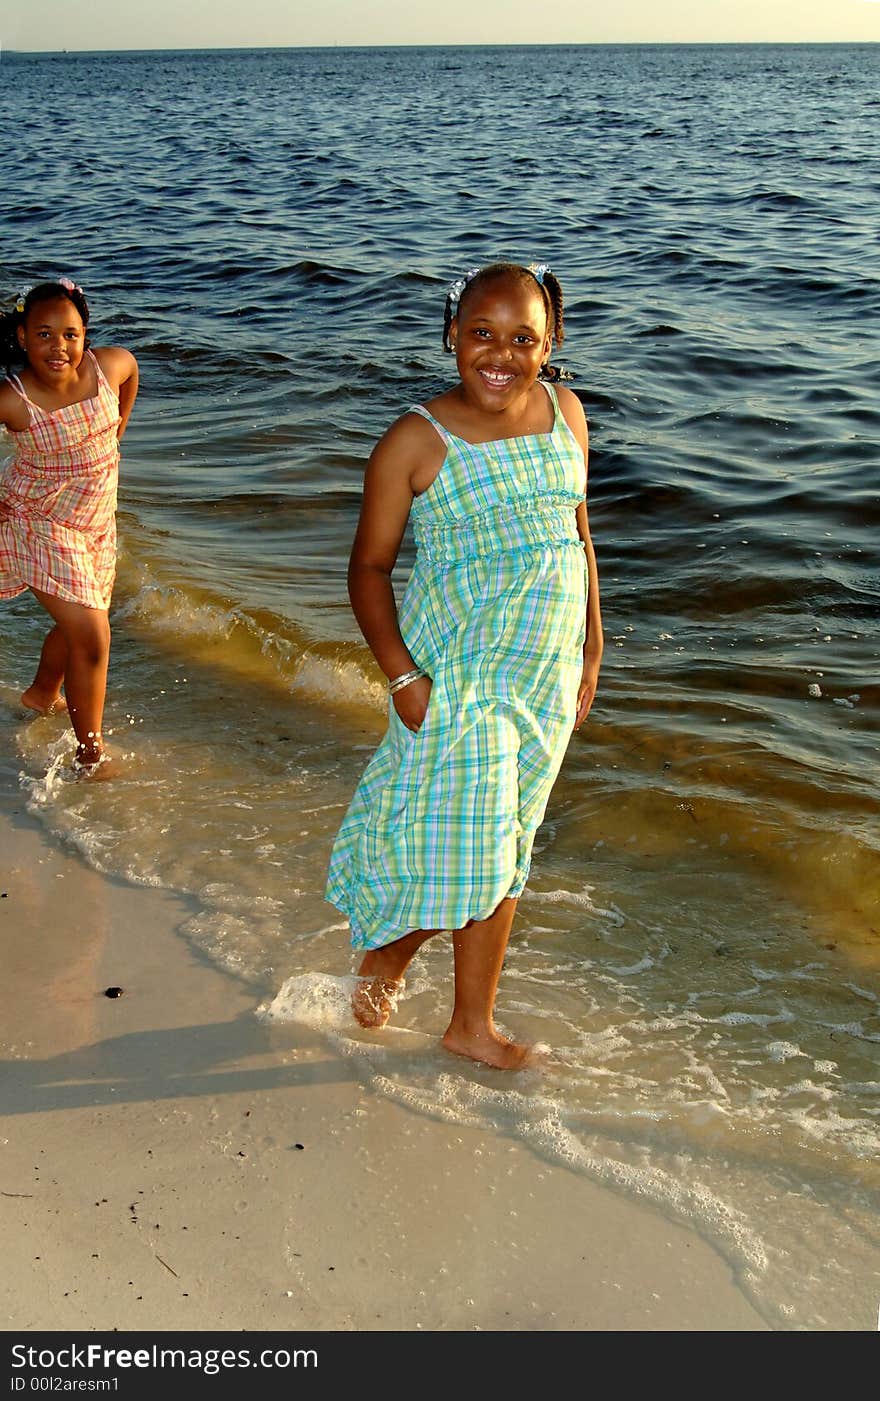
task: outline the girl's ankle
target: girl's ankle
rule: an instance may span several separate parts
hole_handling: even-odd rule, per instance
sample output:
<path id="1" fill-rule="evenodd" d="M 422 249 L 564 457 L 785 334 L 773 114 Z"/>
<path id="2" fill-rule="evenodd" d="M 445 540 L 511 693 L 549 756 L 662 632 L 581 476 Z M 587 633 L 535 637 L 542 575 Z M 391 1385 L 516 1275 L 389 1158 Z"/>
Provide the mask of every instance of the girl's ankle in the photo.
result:
<path id="1" fill-rule="evenodd" d="M 95 736 L 77 744 L 74 762 L 78 768 L 90 768 L 102 762 L 106 756 L 99 736 Z"/>

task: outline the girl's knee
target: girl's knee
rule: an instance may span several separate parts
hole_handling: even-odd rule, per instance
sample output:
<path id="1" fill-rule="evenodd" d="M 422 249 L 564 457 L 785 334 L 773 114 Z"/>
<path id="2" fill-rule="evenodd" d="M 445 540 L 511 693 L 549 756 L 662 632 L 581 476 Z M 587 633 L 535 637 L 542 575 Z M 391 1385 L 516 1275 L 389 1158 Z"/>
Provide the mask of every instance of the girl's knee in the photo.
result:
<path id="1" fill-rule="evenodd" d="M 72 652 L 77 654 L 84 660 L 93 665 L 100 665 L 108 660 L 110 648 L 111 632 L 108 620 L 100 615 L 83 622 L 68 637 L 68 645 Z"/>

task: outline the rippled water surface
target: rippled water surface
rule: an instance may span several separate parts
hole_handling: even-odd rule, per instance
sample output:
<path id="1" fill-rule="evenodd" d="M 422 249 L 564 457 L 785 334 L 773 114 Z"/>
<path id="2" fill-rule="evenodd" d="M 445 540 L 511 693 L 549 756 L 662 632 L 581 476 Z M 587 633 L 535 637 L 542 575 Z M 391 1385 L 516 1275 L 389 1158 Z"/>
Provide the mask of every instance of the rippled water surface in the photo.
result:
<path id="1" fill-rule="evenodd" d="M 91 787 L 67 779 L 68 739 L 58 721 L 23 721 L 13 705 L 38 651 L 42 622 L 26 597 L 0 611 L 0 740 L 35 812 L 102 869 L 194 893 L 200 907 L 184 934 L 252 985 L 259 1013 L 318 1024 L 377 1090 L 450 1120 L 495 1123 L 551 1155 L 697 1224 L 725 1253 L 774 1327 L 863 1329 L 876 1325 L 880 872 L 878 821 L 878 266 L 876 189 L 880 104 L 875 46 L 283 51 L 3 57 L 6 123 L 3 296 L 49 273 L 71 272 L 90 294 L 96 342 L 129 345 L 140 361 L 143 387 L 125 443 L 108 727 L 128 759 L 125 779 Z M 444 285 L 462 269 L 498 257 L 550 261 L 566 289 L 566 363 L 591 424 L 590 512 L 600 565 L 608 652 L 591 722 L 574 739 L 541 834 L 498 999 L 503 1025 L 554 1046 L 556 1068 L 517 1085 L 449 1064 L 433 1048 L 449 1004 L 449 946 L 430 946 L 386 1039 L 356 1038 L 345 1015 L 346 931 L 321 894 L 331 838 L 383 723 L 383 687 L 349 613 L 344 578 L 366 455 L 393 418 L 449 381 L 440 341 Z"/>

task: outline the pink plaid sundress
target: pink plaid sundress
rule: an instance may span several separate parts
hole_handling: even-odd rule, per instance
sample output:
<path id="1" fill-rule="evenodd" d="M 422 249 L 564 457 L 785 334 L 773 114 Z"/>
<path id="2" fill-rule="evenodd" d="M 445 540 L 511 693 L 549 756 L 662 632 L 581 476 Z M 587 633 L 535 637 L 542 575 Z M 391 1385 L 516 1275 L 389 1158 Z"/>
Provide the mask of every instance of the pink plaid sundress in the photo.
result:
<path id="1" fill-rule="evenodd" d="M 31 415 L 28 427 L 19 431 L 6 430 L 14 445 L 14 456 L 0 475 L 0 598 L 11 598 L 31 587 L 64 600 L 99 609 L 108 609 L 116 571 L 116 512 L 119 452 L 117 433 L 120 417 L 118 400 L 93 354 L 89 352 L 97 373 L 97 392 L 93 397 L 52 411 L 45 410 L 29 399 L 19 378 L 11 375 L 10 382 L 27 404 Z"/>

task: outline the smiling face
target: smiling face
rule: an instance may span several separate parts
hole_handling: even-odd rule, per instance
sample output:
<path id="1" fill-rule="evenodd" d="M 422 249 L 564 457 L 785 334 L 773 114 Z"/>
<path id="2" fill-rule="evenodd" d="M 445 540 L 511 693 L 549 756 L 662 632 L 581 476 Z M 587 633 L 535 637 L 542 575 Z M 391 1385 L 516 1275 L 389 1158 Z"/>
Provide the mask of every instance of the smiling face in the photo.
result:
<path id="1" fill-rule="evenodd" d="M 36 302 L 30 308 L 23 324 L 17 328 L 18 340 L 32 370 L 39 380 L 49 386 L 57 387 L 74 378 L 84 354 L 86 330 L 81 315 L 72 302 L 63 296 L 49 300 Z"/>
<path id="2" fill-rule="evenodd" d="M 464 290 L 458 313 L 451 326 L 451 335 L 465 399 L 475 407 L 491 413 L 509 409 L 520 397 L 528 395 L 552 347 L 546 306 L 539 286 L 508 275 L 501 275 Z"/>

